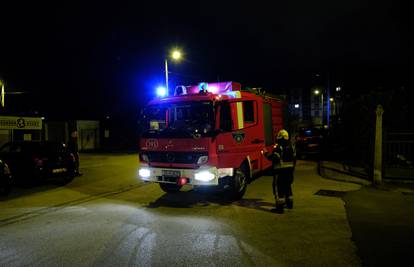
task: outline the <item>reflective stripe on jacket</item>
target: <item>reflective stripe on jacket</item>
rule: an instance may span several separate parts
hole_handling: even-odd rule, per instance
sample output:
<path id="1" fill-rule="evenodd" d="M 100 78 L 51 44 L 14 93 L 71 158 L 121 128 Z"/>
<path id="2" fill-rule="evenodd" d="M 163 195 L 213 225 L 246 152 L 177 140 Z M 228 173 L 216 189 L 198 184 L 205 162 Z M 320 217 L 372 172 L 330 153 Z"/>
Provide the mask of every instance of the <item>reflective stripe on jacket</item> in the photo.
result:
<path id="1" fill-rule="evenodd" d="M 290 143 L 286 146 L 283 146 L 276 144 L 271 154 L 266 153 L 266 155 L 265 155 L 267 159 L 272 160 L 273 165 L 273 169 L 281 169 L 294 168 L 296 163 L 296 153 L 294 147 L 292 147 Z"/>

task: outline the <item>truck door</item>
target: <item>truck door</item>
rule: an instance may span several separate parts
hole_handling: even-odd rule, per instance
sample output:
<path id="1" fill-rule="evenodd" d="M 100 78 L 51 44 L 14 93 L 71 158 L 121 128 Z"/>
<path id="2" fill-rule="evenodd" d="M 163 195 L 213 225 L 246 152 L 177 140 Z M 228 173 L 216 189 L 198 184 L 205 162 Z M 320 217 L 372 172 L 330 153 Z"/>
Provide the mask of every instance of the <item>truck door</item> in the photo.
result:
<path id="1" fill-rule="evenodd" d="M 253 100 L 236 100 L 232 101 L 223 101 L 219 106 L 219 111 L 218 126 L 221 132 L 217 137 L 216 141 L 217 147 L 217 151 L 219 158 L 219 163 L 225 167 L 239 167 L 244 159 L 249 158 L 253 172 L 260 169 L 259 163 L 260 151 L 264 146 L 264 132 L 259 130 L 258 107 L 257 101 Z"/>

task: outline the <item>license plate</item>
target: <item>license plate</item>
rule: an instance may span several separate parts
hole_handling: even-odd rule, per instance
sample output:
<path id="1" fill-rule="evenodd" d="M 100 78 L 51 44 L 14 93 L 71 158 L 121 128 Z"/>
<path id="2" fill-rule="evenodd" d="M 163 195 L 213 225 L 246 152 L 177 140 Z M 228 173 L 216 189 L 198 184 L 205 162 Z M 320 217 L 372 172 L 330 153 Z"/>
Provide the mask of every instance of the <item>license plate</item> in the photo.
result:
<path id="1" fill-rule="evenodd" d="M 56 169 L 54 169 L 53 168 L 52 173 L 62 173 L 67 171 L 67 169 L 65 168 L 60 168 Z"/>
<path id="2" fill-rule="evenodd" d="M 178 177 L 180 177 L 181 174 L 180 171 L 168 170 L 163 170 L 162 173 L 163 176 Z"/>

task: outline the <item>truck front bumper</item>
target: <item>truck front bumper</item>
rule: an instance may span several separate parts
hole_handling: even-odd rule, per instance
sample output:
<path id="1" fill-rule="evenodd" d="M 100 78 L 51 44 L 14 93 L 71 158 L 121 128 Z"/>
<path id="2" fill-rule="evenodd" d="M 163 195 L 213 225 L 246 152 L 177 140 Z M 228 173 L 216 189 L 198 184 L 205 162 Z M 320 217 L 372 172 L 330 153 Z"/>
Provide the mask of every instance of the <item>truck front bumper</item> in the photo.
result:
<path id="1" fill-rule="evenodd" d="M 149 182 L 166 183 L 175 184 L 180 183 L 180 179 L 185 179 L 185 184 L 194 185 L 219 185 L 219 178 L 226 176 L 230 176 L 234 173 L 232 168 L 217 169 L 216 167 L 204 167 L 197 169 L 190 169 L 168 168 L 150 167 L 144 166 L 139 169 L 139 177 L 143 180 Z"/>

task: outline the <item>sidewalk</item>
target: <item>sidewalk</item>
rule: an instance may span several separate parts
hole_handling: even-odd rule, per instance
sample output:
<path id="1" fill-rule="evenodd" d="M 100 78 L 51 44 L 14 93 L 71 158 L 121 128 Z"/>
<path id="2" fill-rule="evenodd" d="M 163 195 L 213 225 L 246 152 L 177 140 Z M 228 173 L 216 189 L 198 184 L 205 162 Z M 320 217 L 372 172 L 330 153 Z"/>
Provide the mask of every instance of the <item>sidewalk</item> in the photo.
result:
<path id="1" fill-rule="evenodd" d="M 366 267 L 377 266 L 407 266 L 406 263 L 411 261 L 414 242 L 414 183 L 401 183 L 395 180 L 384 179 L 380 186 L 373 186 L 369 180 L 354 176 L 343 164 L 334 162 L 320 161 L 318 165 L 319 174 L 326 179 L 336 180 L 364 185 L 361 189 L 355 191 L 347 192 L 342 198 L 345 203 L 347 217 L 352 233 L 352 239 L 355 243 L 357 247 L 357 253 L 361 260 L 362 266 Z"/>

